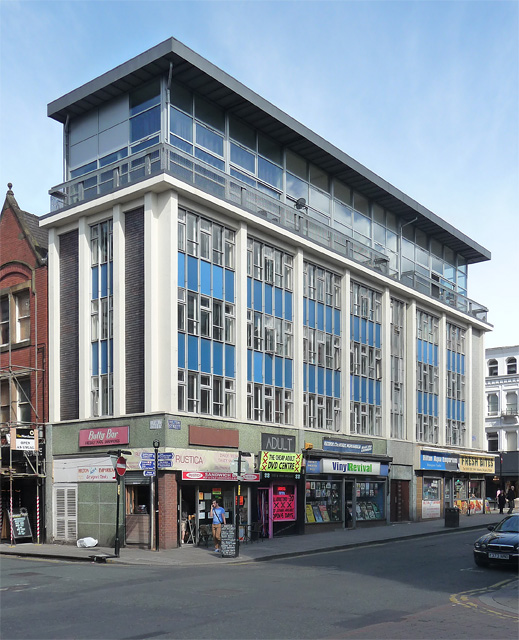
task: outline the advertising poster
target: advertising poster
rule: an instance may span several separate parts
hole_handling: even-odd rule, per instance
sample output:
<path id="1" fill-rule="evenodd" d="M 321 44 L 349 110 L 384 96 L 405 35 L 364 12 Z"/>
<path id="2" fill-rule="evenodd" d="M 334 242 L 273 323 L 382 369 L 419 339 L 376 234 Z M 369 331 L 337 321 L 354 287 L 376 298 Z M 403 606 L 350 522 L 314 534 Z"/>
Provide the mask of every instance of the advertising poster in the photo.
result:
<path id="1" fill-rule="evenodd" d="M 295 494 L 290 494 L 286 495 L 273 495 L 273 520 L 278 521 L 295 520 Z"/>

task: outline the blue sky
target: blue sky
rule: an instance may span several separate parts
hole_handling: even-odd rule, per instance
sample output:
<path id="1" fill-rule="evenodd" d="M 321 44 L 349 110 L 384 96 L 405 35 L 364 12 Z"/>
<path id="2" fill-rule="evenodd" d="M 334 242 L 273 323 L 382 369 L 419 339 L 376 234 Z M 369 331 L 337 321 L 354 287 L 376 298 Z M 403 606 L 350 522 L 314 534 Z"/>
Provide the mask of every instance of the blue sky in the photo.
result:
<path id="1" fill-rule="evenodd" d="M 519 2 L 515 1 L 308 1 L 288 2 L 154 1 L 47 1 L 1 0 L 0 11 L 0 187 L 10 181 L 21 209 L 40 215 L 49 211 L 48 189 L 62 181 L 62 126 L 46 117 L 46 104 L 171 36 L 173 36 L 313 130 L 492 252 L 492 260 L 469 268 L 469 297 L 490 308 L 489 319 L 496 329 L 486 337 L 487 346 L 519 344 L 519 286 L 518 269 L 519 207 Z"/>

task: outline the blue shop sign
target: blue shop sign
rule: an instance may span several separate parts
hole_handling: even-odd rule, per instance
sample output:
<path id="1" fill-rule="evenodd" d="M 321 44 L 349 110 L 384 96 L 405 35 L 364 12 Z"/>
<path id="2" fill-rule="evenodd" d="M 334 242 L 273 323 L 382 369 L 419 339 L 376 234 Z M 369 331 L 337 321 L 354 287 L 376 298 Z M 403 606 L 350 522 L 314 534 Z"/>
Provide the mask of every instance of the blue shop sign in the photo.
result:
<path id="1" fill-rule="evenodd" d="M 323 450 L 349 454 L 347 453 L 373 454 L 373 444 L 370 442 L 356 442 L 343 440 L 323 438 Z"/>
<path id="2" fill-rule="evenodd" d="M 458 471 L 458 455 L 447 452 L 441 452 L 421 451 L 420 456 L 420 468 L 423 469 L 435 470 Z"/>
<path id="3" fill-rule="evenodd" d="M 306 474 L 319 474 L 320 472 L 320 460 L 307 460 L 306 463 Z"/>

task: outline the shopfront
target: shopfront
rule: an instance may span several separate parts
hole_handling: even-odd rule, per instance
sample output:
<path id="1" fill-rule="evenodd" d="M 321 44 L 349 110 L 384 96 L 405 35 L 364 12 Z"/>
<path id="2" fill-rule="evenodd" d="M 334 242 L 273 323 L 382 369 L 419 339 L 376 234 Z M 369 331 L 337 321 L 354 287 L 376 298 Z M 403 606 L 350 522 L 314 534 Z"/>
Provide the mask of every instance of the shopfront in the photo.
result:
<path id="1" fill-rule="evenodd" d="M 420 454 L 420 470 L 417 474 L 417 513 L 419 519 L 428 519 L 439 518 L 443 516 L 445 507 L 458 507 L 462 514 L 481 513 L 489 510 L 485 486 L 487 476 L 494 477 L 495 457 L 474 455 L 457 452 L 422 450 Z"/>
<path id="2" fill-rule="evenodd" d="M 312 532 L 328 528 L 367 526 L 387 523 L 388 472 L 391 459 L 385 456 L 372 455 L 368 458 L 363 454 L 335 455 L 331 453 L 312 452 L 306 464 L 305 493 L 306 502 L 305 509 L 306 532 Z"/>
<path id="3" fill-rule="evenodd" d="M 302 533 L 302 515 L 304 507 L 304 497 L 301 489 L 303 480 L 302 471 L 302 462 L 303 458 L 302 453 L 274 451 L 260 451 L 259 456 L 259 468 L 261 476 L 261 480 L 257 493 L 257 519 L 254 527 L 259 537 L 271 537 Z"/>

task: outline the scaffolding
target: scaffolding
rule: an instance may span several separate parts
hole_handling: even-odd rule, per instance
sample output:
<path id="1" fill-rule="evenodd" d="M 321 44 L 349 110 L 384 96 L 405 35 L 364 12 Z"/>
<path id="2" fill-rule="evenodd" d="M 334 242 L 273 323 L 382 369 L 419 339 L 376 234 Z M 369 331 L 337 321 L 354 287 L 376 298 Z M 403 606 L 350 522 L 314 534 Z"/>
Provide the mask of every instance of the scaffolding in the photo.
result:
<path id="1" fill-rule="evenodd" d="M 45 439 L 45 372 L 46 344 L 38 344 L 38 313 L 37 294 L 35 284 L 35 269 L 31 268 L 32 273 L 30 291 L 30 307 L 33 311 L 30 315 L 30 323 L 34 322 L 34 341 L 28 343 L 24 350 L 35 350 L 29 357 L 32 361 L 32 366 L 20 365 L 14 362 L 13 354 L 21 354 L 20 343 L 14 349 L 10 330 L 7 349 L 1 352 L 2 363 L 0 367 L 0 386 L 2 390 L 2 408 L 7 407 L 7 421 L 3 415 L 0 424 L 1 446 L 1 481 L 7 478 L 9 483 L 9 498 L 8 513 L 11 546 L 15 544 L 16 538 L 13 525 L 14 493 L 15 481 L 23 479 L 34 479 L 36 484 L 36 544 L 42 544 L 42 511 L 40 506 L 43 489 L 43 482 L 46 476 L 44 447 Z M 16 450 L 16 435 L 19 429 L 32 430 L 34 438 L 34 449 Z M 18 420 L 20 400 L 30 408 L 30 417 L 36 420 L 24 421 Z M 0 531 L 3 531 L 5 504 L 0 490 Z M 9 445 L 8 467 L 4 465 L 4 451 Z M 30 379 L 29 393 L 21 382 Z M 41 352 L 41 367 L 37 364 Z M 9 290 L 9 306 L 11 307 L 11 294 Z M 9 322 L 11 322 L 11 308 L 9 308 Z"/>

